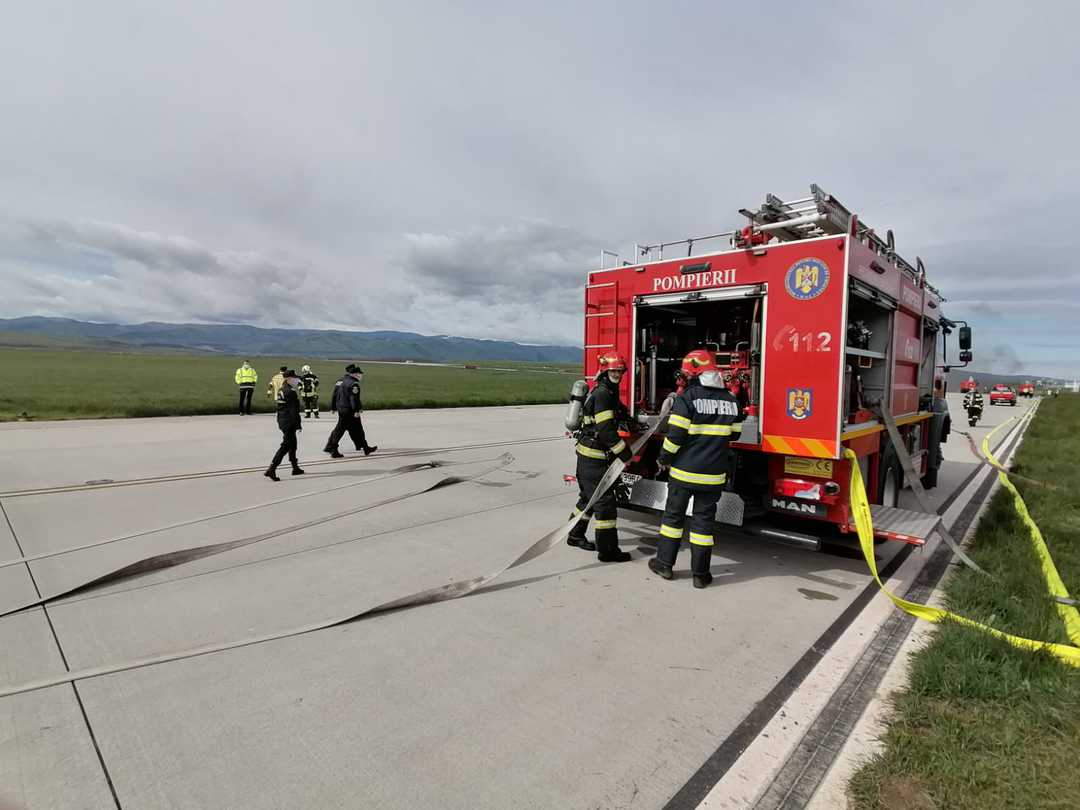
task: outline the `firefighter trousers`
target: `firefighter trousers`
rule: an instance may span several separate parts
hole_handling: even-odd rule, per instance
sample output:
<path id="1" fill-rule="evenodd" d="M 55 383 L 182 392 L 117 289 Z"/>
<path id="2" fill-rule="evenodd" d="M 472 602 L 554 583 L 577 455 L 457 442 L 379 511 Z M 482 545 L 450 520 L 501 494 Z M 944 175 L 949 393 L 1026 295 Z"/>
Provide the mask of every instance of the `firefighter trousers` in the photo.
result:
<path id="1" fill-rule="evenodd" d="M 675 481 L 669 481 L 665 511 L 662 520 L 656 558 L 657 562 L 670 567 L 674 566 L 685 531 L 686 523 L 689 522 L 689 538 L 691 550 L 691 569 L 694 576 L 710 573 L 716 507 L 722 493 L 722 486 L 708 489 L 691 489 Z M 693 508 L 688 522 L 686 512 L 691 498 L 693 498 Z"/>
<path id="2" fill-rule="evenodd" d="M 304 409 L 307 414 L 315 413 L 317 416 L 319 412 L 318 399 L 318 394 L 312 395 L 305 395 L 302 399 Z"/>
<path id="3" fill-rule="evenodd" d="M 299 468 L 297 457 L 297 430 L 293 428 L 288 429 L 282 429 L 283 438 L 280 446 L 274 456 L 272 460 L 269 468 L 271 472 L 276 470 L 278 466 L 287 455 L 294 470 Z"/>
<path id="4" fill-rule="evenodd" d="M 579 486 L 579 499 L 573 515 L 581 518 L 570 534 L 576 537 L 584 537 L 587 529 L 590 517 L 595 517 L 595 541 L 599 553 L 618 551 L 617 508 L 614 487 L 610 488 L 597 499 L 589 513 L 583 513 L 582 509 L 587 505 L 609 465 L 606 460 L 587 458 L 578 454 L 576 475 Z"/>
<path id="5" fill-rule="evenodd" d="M 328 452 L 337 451 L 340 440 L 347 431 L 357 451 L 367 448 L 366 437 L 361 420 L 353 414 L 339 412 L 337 423 L 328 438 L 324 451 Z"/>
<path id="6" fill-rule="evenodd" d="M 240 386 L 239 391 L 239 414 L 252 414 L 251 406 L 254 386 Z"/>

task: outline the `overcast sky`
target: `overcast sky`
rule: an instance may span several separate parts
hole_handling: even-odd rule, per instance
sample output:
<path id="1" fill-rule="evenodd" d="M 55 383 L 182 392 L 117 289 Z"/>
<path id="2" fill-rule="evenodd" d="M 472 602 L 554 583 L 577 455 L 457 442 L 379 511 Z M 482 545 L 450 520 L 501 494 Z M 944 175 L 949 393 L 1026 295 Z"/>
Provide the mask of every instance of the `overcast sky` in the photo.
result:
<path id="1" fill-rule="evenodd" d="M 902 256 L 922 255 L 953 316 L 975 326 L 977 368 L 1067 375 L 1080 374 L 1080 276 L 1076 217 L 1080 215 L 1079 4 L 1071 2 L 562 3 L 160 2 L 28 3 L 4 2 L 0 57 L 0 316 L 54 315 L 101 321 L 165 320 L 362 329 L 384 328 L 580 345 L 582 280 L 602 249 L 710 233 L 739 225 L 738 208 L 758 206 L 767 191 L 792 199 L 817 182 L 881 232 L 892 227 Z"/>

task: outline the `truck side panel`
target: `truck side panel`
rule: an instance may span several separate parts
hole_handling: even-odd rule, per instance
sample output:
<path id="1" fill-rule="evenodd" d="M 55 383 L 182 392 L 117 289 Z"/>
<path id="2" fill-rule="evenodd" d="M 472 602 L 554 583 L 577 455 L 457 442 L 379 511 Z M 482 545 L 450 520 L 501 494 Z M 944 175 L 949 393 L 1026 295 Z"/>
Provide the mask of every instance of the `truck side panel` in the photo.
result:
<path id="1" fill-rule="evenodd" d="M 845 251 L 838 248 L 838 240 L 816 244 L 791 246 L 802 252 L 792 257 L 790 248 L 784 252 L 783 267 L 774 269 L 768 295 L 763 349 L 766 357 L 765 385 L 761 396 L 763 449 L 771 452 L 822 458 L 838 458 L 840 393 L 836 381 L 841 378 L 845 341 L 843 306 L 846 294 Z"/>

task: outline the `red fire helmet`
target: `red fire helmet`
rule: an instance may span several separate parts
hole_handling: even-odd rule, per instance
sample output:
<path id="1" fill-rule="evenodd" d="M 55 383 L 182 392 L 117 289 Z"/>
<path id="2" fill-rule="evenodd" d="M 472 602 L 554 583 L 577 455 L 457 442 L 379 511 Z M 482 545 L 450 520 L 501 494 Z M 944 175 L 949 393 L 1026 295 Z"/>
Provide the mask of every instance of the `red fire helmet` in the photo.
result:
<path id="1" fill-rule="evenodd" d="M 682 363 L 681 368 L 682 373 L 688 377 L 696 377 L 707 371 L 716 371 L 716 365 L 714 353 L 704 349 L 697 349 L 687 354 Z"/>
<path id="2" fill-rule="evenodd" d="M 627 361 L 620 353 L 613 351 L 609 351 L 598 356 L 599 372 L 613 371 L 626 371 L 628 367 Z"/>

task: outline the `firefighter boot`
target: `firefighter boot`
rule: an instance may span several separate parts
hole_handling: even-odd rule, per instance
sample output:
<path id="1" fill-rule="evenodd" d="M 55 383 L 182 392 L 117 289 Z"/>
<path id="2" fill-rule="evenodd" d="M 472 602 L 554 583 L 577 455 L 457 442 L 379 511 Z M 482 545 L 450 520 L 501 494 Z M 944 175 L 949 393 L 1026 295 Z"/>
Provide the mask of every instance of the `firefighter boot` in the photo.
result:
<path id="1" fill-rule="evenodd" d="M 680 547 L 680 540 L 663 536 L 658 539 L 655 562 L 669 571 L 674 567 Z"/>
<path id="2" fill-rule="evenodd" d="M 597 530 L 596 543 L 598 551 L 598 560 L 602 562 L 624 562 L 632 559 L 632 555 L 628 552 L 623 551 L 619 548 L 616 530 Z"/>
<path id="3" fill-rule="evenodd" d="M 691 567 L 693 575 L 693 584 L 695 588 L 700 589 L 705 588 L 713 582 L 713 576 L 710 571 L 712 546 L 691 545 Z"/>
<path id="4" fill-rule="evenodd" d="M 304 470 L 298 466 L 294 466 L 292 470 L 292 475 L 294 476 L 301 475 L 305 474 L 305 470 Z"/>
<path id="5" fill-rule="evenodd" d="M 264 471 L 264 476 L 275 482 L 279 482 L 280 478 L 276 474 L 276 469 L 272 467 Z"/>
<path id="6" fill-rule="evenodd" d="M 576 525 L 572 528 L 567 538 L 567 544 L 571 546 L 580 548 L 587 551 L 596 551 L 596 545 L 587 539 L 586 532 L 588 524 L 588 519 L 583 520 L 579 520 Z M 571 517 L 576 516 L 572 514 Z"/>
<path id="7" fill-rule="evenodd" d="M 667 565 L 654 558 L 649 560 L 648 566 L 650 570 L 665 580 L 671 580 L 673 577 L 672 567 Z"/>
<path id="8" fill-rule="evenodd" d="M 379 446 L 368 445 L 363 448 L 363 452 L 365 456 L 367 456 L 377 451 Z"/>

